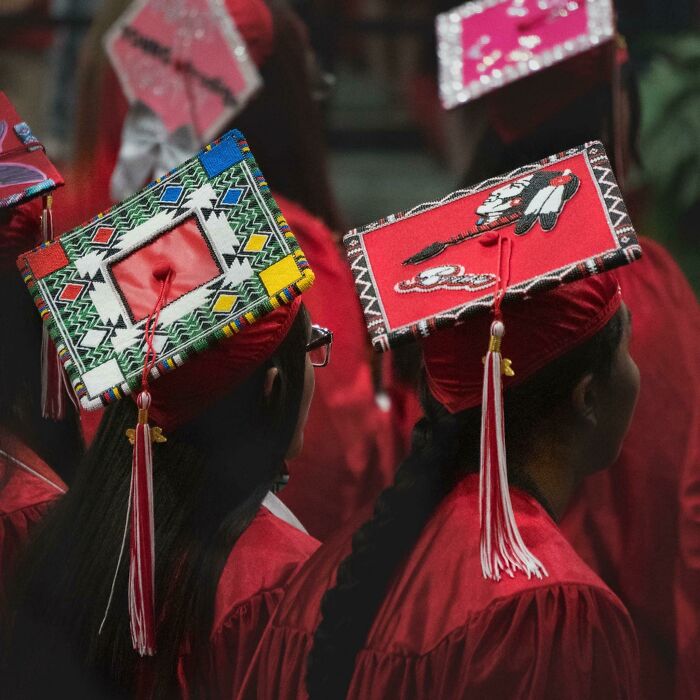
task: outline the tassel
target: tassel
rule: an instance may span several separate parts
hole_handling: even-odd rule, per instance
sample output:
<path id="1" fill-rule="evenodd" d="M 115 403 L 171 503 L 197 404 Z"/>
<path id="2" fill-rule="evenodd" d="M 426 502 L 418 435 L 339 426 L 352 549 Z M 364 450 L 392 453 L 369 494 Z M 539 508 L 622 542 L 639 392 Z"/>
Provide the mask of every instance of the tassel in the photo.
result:
<path id="1" fill-rule="evenodd" d="M 503 413 L 502 374 L 514 375 L 509 360 L 502 360 L 501 345 L 505 330 L 504 325 L 499 319 L 492 323 L 489 349 L 485 359 L 482 406 L 480 483 L 479 491 L 480 501 L 481 564 L 484 577 L 499 581 L 503 572 L 512 577 L 517 570 L 523 571 L 527 576 L 541 578 L 548 575 L 543 565 L 526 547 L 519 532 L 512 507 L 508 485 Z"/>
<path id="2" fill-rule="evenodd" d="M 130 564 L 128 593 L 130 617 L 130 625 L 133 648 L 142 656 L 155 656 L 156 627 L 155 622 L 155 547 L 152 443 L 167 441 L 158 427 L 151 429 L 148 423 L 148 413 L 151 403 L 148 380 L 157 358 L 154 340 L 160 313 L 165 306 L 173 273 L 169 266 L 165 265 L 153 271 L 153 276 L 161 282 L 161 290 L 153 311 L 146 321 L 144 331 L 146 350 L 142 375 L 142 388 L 137 398 L 138 418 L 136 429 L 127 431 L 127 436 L 133 445 L 130 521 Z"/>
<path id="3" fill-rule="evenodd" d="M 133 435 L 132 484 L 131 492 L 130 563 L 128 596 L 129 602 L 131 637 L 134 649 L 142 656 L 151 656 L 155 654 L 155 612 L 154 589 L 155 549 L 154 527 L 152 438 L 148 420 L 148 411 L 151 401 L 150 394 L 145 389 L 137 396 L 138 422 Z"/>
<path id="4" fill-rule="evenodd" d="M 63 368 L 54 344 L 47 331 L 47 324 L 42 325 L 41 376 L 42 380 L 41 401 L 42 418 L 58 421 L 66 417 Z M 44 199 L 44 205 L 41 219 L 42 235 L 44 242 L 50 242 L 53 238 L 52 195 L 47 195 Z"/>

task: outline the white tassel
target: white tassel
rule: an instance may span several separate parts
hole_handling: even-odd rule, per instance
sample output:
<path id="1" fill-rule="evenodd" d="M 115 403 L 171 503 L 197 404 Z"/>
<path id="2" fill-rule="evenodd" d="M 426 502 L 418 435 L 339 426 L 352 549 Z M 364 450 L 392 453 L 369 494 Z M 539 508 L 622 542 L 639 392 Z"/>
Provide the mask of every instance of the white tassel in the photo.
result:
<path id="1" fill-rule="evenodd" d="M 481 532 L 480 550 L 482 571 L 485 578 L 500 581 L 503 572 L 512 577 L 517 570 L 523 571 L 527 576 L 541 578 L 548 575 L 544 566 L 528 549 L 524 543 L 518 529 L 509 493 L 503 416 L 502 375 L 504 371 L 512 373 L 509 361 L 503 361 L 500 349 L 505 330 L 503 322 L 495 321 L 491 328 L 491 341 L 485 361 L 482 404 L 480 483 L 479 487 Z"/>

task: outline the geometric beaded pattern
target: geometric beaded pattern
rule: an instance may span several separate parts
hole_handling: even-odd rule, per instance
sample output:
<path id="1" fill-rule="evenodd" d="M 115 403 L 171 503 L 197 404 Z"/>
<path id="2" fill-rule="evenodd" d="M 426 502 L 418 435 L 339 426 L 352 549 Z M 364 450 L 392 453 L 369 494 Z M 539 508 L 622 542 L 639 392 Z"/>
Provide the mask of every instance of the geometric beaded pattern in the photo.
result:
<path id="1" fill-rule="evenodd" d="M 200 153 L 133 196 L 52 242 L 20 257 L 18 264 L 56 346 L 75 392 L 85 409 L 97 408 L 140 388 L 145 349 L 144 336 L 145 319 L 135 321 L 112 272 L 112 266 L 179 225 L 193 216 L 220 273 L 167 304 L 161 312 L 154 342 L 158 359 L 151 373 L 154 378 L 181 365 L 191 354 L 205 350 L 211 343 L 230 336 L 280 305 L 290 302 L 312 284 L 314 275 L 278 207 L 241 133 L 233 130 L 203 149 Z"/>

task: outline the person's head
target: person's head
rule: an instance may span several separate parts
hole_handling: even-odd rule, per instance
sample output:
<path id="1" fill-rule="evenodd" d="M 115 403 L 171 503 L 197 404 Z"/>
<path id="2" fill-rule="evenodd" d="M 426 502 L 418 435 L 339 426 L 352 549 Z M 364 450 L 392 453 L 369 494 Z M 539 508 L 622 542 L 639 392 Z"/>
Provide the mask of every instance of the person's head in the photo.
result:
<path id="1" fill-rule="evenodd" d="M 463 179 L 465 183 L 479 182 L 495 172 L 507 172 L 524 162 L 532 162 L 596 139 L 604 144 L 618 178 L 623 180 L 630 168 L 639 162 L 638 143 L 640 123 L 640 100 L 634 66 L 627 58 L 626 51 L 611 46 L 566 61 L 556 66 L 526 77 L 483 98 L 480 107 L 486 114 L 489 125 L 475 150 L 472 161 Z M 614 50 L 615 58 L 609 58 Z"/>
<path id="2" fill-rule="evenodd" d="M 322 219 L 334 230 L 341 230 L 342 226 L 329 178 L 323 129 L 322 100 L 328 89 L 310 43 L 307 28 L 285 0 L 264 0 L 272 19 L 269 52 L 259 63 L 263 86 L 241 113 L 234 118 L 231 125 L 244 133 L 273 191 L 291 199 Z M 236 6 L 242 3 L 234 1 L 228 3 L 235 22 L 237 17 Z"/>
<path id="3" fill-rule="evenodd" d="M 239 128 L 246 137 L 267 180 L 274 191 L 295 201 L 320 218 L 335 231 L 343 228 L 329 178 L 320 101 L 325 93 L 325 86 L 310 44 L 306 27 L 285 0 L 227 0 L 224 4 L 234 22 L 263 80 L 262 88 L 225 128 Z M 114 130 L 113 104 L 118 99 L 103 89 L 109 67 L 103 46 L 104 35 L 129 5 L 128 0 L 108 0 L 97 14 L 86 40 L 79 67 L 79 91 L 76 123 L 79 133 L 76 161 L 83 169 L 91 167 L 100 133 L 105 124 Z"/>
<path id="4" fill-rule="evenodd" d="M 503 320 L 506 331 L 503 343 L 503 355 L 513 360 L 514 376 L 503 376 L 506 438 L 514 447 L 508 451 L 510 467 L 526 468 L 529 461 L 540 459 L 543 454 L 555 454 L 562 470 L 570 470 L 578 479 L 592 471 L 607 468 L 617 457 L 635 405 L 639 382 L 638 371 L 629 353 L 630 318 L 614 276 L 601 275 L 564 285 L 552 291 L 503 305 Z M 488 337 L 491 320 L 488 314 L 480 314 L 423 340 L 426 382 L 431 394 L 451 415 L 468 414 L 482 405 L 483 368 L 480 360 L 484 351 L 477 339 Z M 471 466 L 478 465 L 479 440 L 475 440 L 476 459 Z"/>
<path id="5" fill-rule="evenodd" d="M 512 358 L 516 376 L 505 385 L 504 398 L 505 435 L 510 483 L 530 492 L 551 512 L 535 467 L 539 460 L 557 459 L 562 481 L 608 466 L 617 456 L 637 398 L 639 376 L 627 349 L 631 321 L 613 280 L 602 279 L 571 284 L 523 301 L 502 305 L 506 335 L 503 342 L 504 357 Z M 408 555 L 437 505 L 463 475 L 479 472 L 481 419 L 482 349 L 473 339 L 483 339 L 491 321 L 486 313 L 457 327 L 439 331 L 424 341 L 425 366 L 422 395 L 425 417 L 415 426 L 412 451 L 397 471 L 395 482 L 378 498 L 373 517 L 354 534 L 352 552 L 339 566 L 336 585 L 324 595 L 321 620 L 308 661 L 307 684 L 310 698 L 345 697 L 352 675 L 356 653 L 361 649 L 391 579 L 403 559 Z"/>
<path id="6" fill-rule="evenodd" d="M 156 680 L 155 696 L 172 698 L 178 656 L 186 643 L 195 657 L 206 650 L 213 619 L 215 594 L 220 574 L 233 546 L 255 516 L 264 497 L 282 471 L 284 459 L 299 451 L 313 387 L 313 368 L 306 353 L 311 331 L 307 312 L 297 301 L 292 307 L 282 307 L 240 333 L 216 345 L 153 384 L 151 422 L 162 426 L 168 442 L 153 445 L 156 561 L 155 580 L 157 651 L 155 658 L 140 659 L 132 648 L 127 600 L 128 562 L 123 561 L 113 581 L 124 530 L 130 487 L 132 448 L 124 433 L 136 423 L 136 405 L 127 399 L 108 407 L 94 442 L 80 465 L 74 486 L 51 514 L 31 548 L 14 586 L 14 606 L 18 611 L 11 641 L 14 667 L 20 663 L 26 684 L 39 667 L 48 679 L 55 649 L 28 638 L 27 630 L 44 629 L 47 639 L 61 646 L 83 677 L 89 677 L 107 693 L 133 692 L 137 669 L 144 666 Z"/>

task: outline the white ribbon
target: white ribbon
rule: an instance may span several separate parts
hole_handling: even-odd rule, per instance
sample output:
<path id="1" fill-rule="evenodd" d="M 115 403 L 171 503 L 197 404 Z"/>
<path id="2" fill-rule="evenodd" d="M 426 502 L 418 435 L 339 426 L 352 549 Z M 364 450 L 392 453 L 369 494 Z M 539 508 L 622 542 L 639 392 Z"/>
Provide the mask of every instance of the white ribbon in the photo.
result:
<path id="1" fill-rule="evenodd" d="M 184 126 L 171 133 L 166 128 L 159 116 L 143 103 L 137 102 L 131 106 L 123 127 L 121 147 L 110 185 L 110 195 L 114 201 L 120 201 L 139 190 L 148 182 L 163 175 L 195 154 L 201 146 L 191 125 Z"/>

